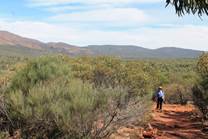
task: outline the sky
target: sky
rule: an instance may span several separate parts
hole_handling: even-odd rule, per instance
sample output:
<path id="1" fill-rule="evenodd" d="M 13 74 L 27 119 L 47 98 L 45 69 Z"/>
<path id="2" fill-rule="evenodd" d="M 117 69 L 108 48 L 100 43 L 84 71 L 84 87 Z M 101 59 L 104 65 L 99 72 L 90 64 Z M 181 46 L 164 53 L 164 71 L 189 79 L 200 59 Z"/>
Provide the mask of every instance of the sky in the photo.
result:
<path id="1" fill-rule="evenodd" d="M 197 15 L 186 15 L 182 17 L 178 17 L 175 12 L 173 7 L 171 5 L 165 8 L 165 0 L 2 0 L 0 7 L 0 30 L 8 31 L 22 36 L 40 40 L 44 42 L 63 42 L 78 46 L 110 44 L 115 45 L 136 45 L 153 49 L 163 47 L 178 47 L 208 51 L 208 46 L 207 42 L 208 38 L 208 17 L 203 15 L 200 19 Z"/>

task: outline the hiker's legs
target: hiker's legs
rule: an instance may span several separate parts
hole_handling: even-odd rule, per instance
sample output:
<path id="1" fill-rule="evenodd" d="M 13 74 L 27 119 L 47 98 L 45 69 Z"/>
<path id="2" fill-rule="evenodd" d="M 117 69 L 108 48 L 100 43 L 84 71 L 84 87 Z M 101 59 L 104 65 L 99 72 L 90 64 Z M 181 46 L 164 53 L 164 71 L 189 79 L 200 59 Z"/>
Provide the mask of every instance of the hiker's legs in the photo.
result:
<path id="1" fill-rule="evenodd" d="M 161 110 L 162 110 L 163 100 L 164 99 L 160 98 L 160 103 L 159 101 L 160 109 Z"/>
<path id="2" fill-rule="evenodd" d="M 157 99 L 157 109 L 159 109 L 160 103 L 160 101 L 158 97 Z"/>

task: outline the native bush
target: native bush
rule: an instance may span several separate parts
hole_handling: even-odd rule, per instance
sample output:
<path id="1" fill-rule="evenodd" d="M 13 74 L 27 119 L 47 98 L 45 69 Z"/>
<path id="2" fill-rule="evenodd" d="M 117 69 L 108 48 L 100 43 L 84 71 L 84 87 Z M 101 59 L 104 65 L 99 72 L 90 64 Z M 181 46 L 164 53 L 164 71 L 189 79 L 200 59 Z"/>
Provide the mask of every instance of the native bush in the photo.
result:
<path id="1" fill-rule="evenodd" d="M 10 136 L 8 132 L 0 132 L 0 138 L 3 139 L 9 138 L 9 136 Z"/>
<path id="2" fill-rule="evenodd" d="M 121 60 L 116 58 L 108 57 L 96 57 L 92 63 L 94 66 L 92 73 L 92 81 L 96 87 L 101 86 L 110 87 L 108 86 L 115 87 L 121 85 L 120 83 L 121 81 L 122 75 L 121 71 L 123 70 L 123 65 Z"/>
<path id="3" fill-rule="evenodd" d="M 198 106 L 198 107 L 202 113 L 203 115 L 203 119 L 208 120 L 208 90 L 205 90 L 203 86 L 199 85 L 195 85 L 192 90 L 193 90 L 193 99 L 196 106 Z"/>
<path id="4" fill-rule="evenodd" d="M 3 80 L 6 84 L 5 88 L 0 90 L 2 95 L 5 113 L 0 113 L 4 117 L 5 123 L 9 123 L 7 129 L 3 130 L 12 129 L 10 132 L 20 128 L 24 138 L 87 138 L 100 138 L 108 135 L 116 129 L 122 126 L 130 124 L 143 124 L 148 120 L 152 104 L 150 100 L 151 92 L 160 85 L 168 86 L 166 93 L 177 91 L 180 89 L 182 94 L 188 92 L 186 87 L 195 81 L 195 75 L 193 69 L 194 62 L 174 61 L 138 60 L 127 60 L 111 57 L 86 57 L 70 58 L 67 56 L 60 55 L 56 56 L 46 56 L 32 59 L 22 64 L 20 68 L 16 67 L 8 72 L 9 78 Z M 171 82 L 177 86 L 170 86 Z M 168 90 L 169 86 L 174 89 Z M 181 98 L 178 95 L 176 98 Z"/>
<path id="5" fill-rule="evenodd" d="M 165 100 L 167 103 L 174 104 L 183 104 L 181 105 L 187 104 L 187 102 L 192 100 L 192 95 L 191 90 L 192 92 L 191 87 L 193 86 L 191 86 L 180 84 L 172 83 L 174 84 L 169 84 L 165 86 L 164 87 L 165 93 L 166 91 L 165 96 Z"/>
<path id="6" fill-rule="evenodd" d="M 83 82 L 87 82 L 92 81 L 93 73 L 93 66 L 89 63 L 84 63 L 83 61 L 79 60 L 78 61 L 76 60 L 72 62 L 71 65 L 71 69 L 73 73 L 73 75 L 74 77 L 82 80 Z"/>
<path id="7" fill-rule="evenodd" d="M 206 53 L 202 55 L 201 55 L 198 62 L 197 67 L 198 71 L 201 76 L 202 79 L 200 84 L 205 88 L 203 89 L 208 89 L 208 54 Z"/>
<path id="8" fill-rule="evenodd" d="M 148 92 L 152 89 L 152 86 L 156 86 L 155 85 L 158 80 L 159 74 L 156 78 L 156 73 L 153 73 L 149 68 L 148 72 L 144 67 L 144 64 L 140 62 L 135 62 L 125 61 L 117 58 L 109 57 L 97 57 L 95 58 L 91 58 L 91 60 L 90 61 L 88 57 L 87 63 L 84 59 L 78 59 L 72 66 L 72 70 L 74 74 L 75 77 L 80 78 L 84 81 L 87 81 L 91 83 L 96 87 L 111 87 L 116 88 L 117 86 L 121 86 L 126 89 L 127 89 L 129 93 L 140 95 L 144 94 Z"/>
<path id="9" fill-rule="evenodd" d="M 26 138 L 33 136 L 38 137 L 36 138 L 45 136 L 49 138 L 67 137 L 68 138 L 99 137 L 107 129 L 107 125 L 115 114 L 123 97 L 125 97 L 126 93 L 120 89 L 103 89 L 101 88 L 97 89 L 93 89 L 92 85 L 85 83 L 83 83 L 79 80 L 68 80 L 61 78 L 56 79 L 56 80 L 38 84 L 31 88 L 28 95 L 26 95 L 22 92 L 17 90 L 8 94 L 7 93 L 7 97 L 9 108 L 9 115 L 11 119 L 21 118 L 19 120 L 15 120 L 15 125 L 19 125 L 19 126 L 25 133 Z M 27 129 L 28 126 L 31 126 L 30 129 Z M 100 119 L 102 122 L 98 123 Z M 22 121 L 19 124 L 18 121 Z"/>
<path id="10" fill-rule="evenodd" d="M 67 138 L 85 138 L 83 137 L 91 138 L 105 136 L 114 130 L 109 128 L 112 122 L 117 115 L 117 110 L 121 108 L 120 104 L 127 105 L 127 103 L 122 102 L 127 94 L 121 87 L 110 87 L 110 86 L 103 88 L 103 86 L 95 87 L 86 81 L 87 82 L 83 82 L 79 79 L 85 79 L 71 72 L 71 68 L 72 60 L 63 56 L 47 56 L 31 60 L 24 66 L 17 71 L 12 78 L 10 85 L 6 91 L 5 95 L 5 99 L 7 106 L 7 111 L 8 115 L 7 120 L 12 121 L 11 128 L 14 130 L 20 128 L 23 133 L 23 137 L 26 138 L 32 137 L 39 138 L 43 137 L 54 138 L 64 137 Z M 85 71 L 87 68 L 81 68 L 81 72 Z"/>
<path id="11" fill-rule="evenodd" d="M 141 66 L 130 64 L 128 64 L 125 68 L 126 77 L 124 79 L 123 86 L 126 86 L 128 90 L 128 92 L 134 95 L 145 95 L 145 93 L 149 93 L 150 90 L 152 86 L 149 74 L 148 73 L 143 71 Z"/>
<path id="12" fill-rule="evenodd" d="M 147 69 L 152 69 L 150 72 L 150 76 L 154 82 L 152 83 L 156 85 L 155 90 L 157 90 L 158 86 L 162 86 L 164 87 L 166 102 L 169 103 L 185 104 L 188 101 L 192 101 L 192 91 L 191 89 L 198 80 L 198 76 L 196 72 L 196 60 L 194 59 L 172 59 L 170 60 L 148 60 L 147 63 L 149 63 L 147 67 Z M 155 92 L 153 92 L 153 100 L 155 100 Z"/>
<path id="13" fill-rule="evenodd" d="M 38 83 L 46 81 L 50 79 L 54 79 L 60 76 L 63 76 L 67 78 L 70 74 L 70 68 L 68 63 L 67 65 L 67 57 L 61 56 L 44 56 L 46 57 L 42 57 L 29 61 L 26 65 L 22 70 L 17 71 L 16 75 L 14 76 L 11 82 L 10 89 L 13 90 L 19 89 L 20 90 L 26 94 L 28 93 L 30 88 L 31 88 Z"/>
<path id="14" fill-rule="evenodd" d="M 194 101 L 195 103 L 199 108 L 202 112 L 204 116 L 205 119 L 208 119 L 208 54 L 206 53 L 204 53 L 204 54 L 200 56 L 197 66 L 198 72 L 200 75 L 201 79 L 198 84 L 195 85 L 195 87 L 193 87 L 193 91 Z"/>

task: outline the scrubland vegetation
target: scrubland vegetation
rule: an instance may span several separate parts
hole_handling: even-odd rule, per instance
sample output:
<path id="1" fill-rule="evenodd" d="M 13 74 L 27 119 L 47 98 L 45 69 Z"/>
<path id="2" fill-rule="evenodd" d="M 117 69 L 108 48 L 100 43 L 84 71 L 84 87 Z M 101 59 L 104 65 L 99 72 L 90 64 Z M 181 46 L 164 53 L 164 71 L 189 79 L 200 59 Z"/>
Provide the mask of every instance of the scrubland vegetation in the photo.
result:
<path id="1" fill-rule="evenodd" d="M 14 133 L 15 130 L 20 130 L 23 138 L 73 138 L 77 139 L 82 138 L 102 138 L 107 136 L 120 126 L 129 124 L 144 125 L 150 118 L 150 113 L 152 105 L 151 100 L 158 86 L 162 85 L 166 93 L 166 102 L 171 103 L 177 103 L 186 104 L 187 101 L 192 100 L 192 91 L 193 85 L 200 81 L 202 86 L 206 81 L 199 78 L 197 72 L 197 61 L 193 59 L 159 60 L 126 60 L 113 57 L 86 57 L 72 58 L 62 55 L 55 56 L 43 56 L 38 58 L 28 59 L 16 59 L 9 57 L 1 57 L 0 71 L 1 94 L 0 101 L 0 126 L 2 138 Z M 206 75 L 207 67 L 203 68 L 204 63 L 198 62 L 198 68 L 203 77 Z"/>
<path id="2" fill-rule="evenodd" d="M 195 85 L 193 89 L 194 99 L 195 104 L 197 105 L 203 114 L 204 118 L 204 120 L 208 120 L 208 53 L 204 53 L 199 59 L 197 66 L 197 70 L 200 76 L 200 78 L 199 82 Z"/>

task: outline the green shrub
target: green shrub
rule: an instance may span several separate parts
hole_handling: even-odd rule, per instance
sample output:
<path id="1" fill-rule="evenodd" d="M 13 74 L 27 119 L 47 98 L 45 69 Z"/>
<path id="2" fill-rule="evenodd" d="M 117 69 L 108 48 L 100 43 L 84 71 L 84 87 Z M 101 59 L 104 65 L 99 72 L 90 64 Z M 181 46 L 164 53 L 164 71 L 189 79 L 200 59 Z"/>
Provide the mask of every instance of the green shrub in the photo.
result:
<path id="1" fill-rule="evenodd" d="M 192 90 L 193 90 L 193 99 L 196 106 L 198 106 L 198 107 L 202 113 L 203 114 L 203 118 L 204 120 L 208 120 L 208 90 L 205 90 L 203 86 L 199 85 L 195 85 Z"/>
<path id="2" fill-rule="evenodd" d="M 9 138 L 9 136 L 10 136 L 8 132 L 0 132 L 0 138 L 3 139 Z"/>
<path id="3" fill-rule="evenodd" d="M 123 86 L 125 86 L 128 90 L 129 93 L 137 96 L 138 95 L 142 96 L 149 93 L 151 89 L 152 86 L 149 75 L 143 71 L 137 68 L 127 68 L 126 71 L 127 74 L 125 78 L 124 79 Z"/>
<path id="4" fill-rule="evenodd" d="M 37 137 L 46 136 L 50 138 L 55 138 L 59 137 L 64 136 L 68 138 L 77 138 L 98 136 L 104 132 L 97 133 L 100 131 L 96 126 L 96 121 L 100 120 L 99 118 L 103 118 L 104 123 L 108 123 L 108 120 L 118 107 L 117 107 L 121 100 L 121 98 L 125 96 L 125 92 L 123 92 L 117 89 L 94 89 L 91 85 L 86 83 L 84 84 L 78 80 L 73 80 L 69 81 L 62 78 L 52 81 L 38 84 L 29 90 L 29 94 L 26 96 L 20 91 L 15 91 L 8 94 L 7 97 L 8 103 L 10 107 L 9 116 L 10 114 L 11 119 L 21 118 L 23 119 L 19 121 L 25 121 L 26 123 L 22 125 L 20 123 L 16 123 L 16 125 L 21 125 L 21 128 L 28 133 Z M 34 133 L 24 128 L 29 126 L 33 127 L 36 129 L 31 129 Z M 36 128 L 40 126 L 42 130 Z"/>
<path id="5" fill-rule="evenodd" d="M 13 90 L 20 89 L 23 93 L 27 94 L 28 93 L 30 88 L 31 88 L 35 85 L 40 82 L 43 82 L 51 79 L 52 80 L 60 76 L 64 76 L 67 78 L 70 74 L 70 69 L 68 63 L 67 65 L 67 61 L 66 57 L 62 56 L 44 56 L 46 57 L 42 57 L 29 61 L 25 67 L 21 70 L 19 70 L 13 78 L 11 82 L 10 89 Z"/>
<path id="6" fill-rule="evenodd" d="M 200 56 L 197 66 L 198 72 L 200 75 L 201 79 L 198 84 L 195 85 L 195 87 L 193 87 L 193 91 L 194 101 L 195 103 L 199 108 L 203 114 L 204 115 L 204 119 L 208 120 L 208 53 L 204 53 L 204 54 Z"/>
<path id="7" fill-rule="evenodd" d="M 174 104 L 187 104 L 187 101 L 192 101 L 192 92 L 191 87 L 193 86 L 186 86 L 182 84 L 176 84 L 172 83 L 174 84 L 169 84 L 164 87 L 165 93 L 165 100 L 167 103 Z"/>
<path id="8" fill-rule="evenodd" d="M 126 89 L 128 89 L 128 92 L 132 94 L 140 95 L 144 95 L 152 89 L 152 87 L 158 84 L 158 80 L 159 74 L 156 78 L 156 74 L 152 69 L 146 70 L 147 68 L 148 67 L 144 68 L 145 65 L 141 62 L 137 62 L 125 61 L 117 58 L 107 57 L 98 57 L 96 58 L 91 58 L 91 60 L 90 61 L 88 57 L 87 63 L 84 59 L 79 59 L 74 63 L 72 67 L 72 71 L 75 73 L 75 77 L 81 78 L 83 81 L 87 81 L 94 84 L 96 88 L 97 87 L 111 87 L 116 88 L 117 86 L 121 86 Z"/>
<path id="9" fill-rule="evenodd" d="M 202 78 L 201 83 L 200 84 L 205 88 L 203 89 L 208 89 L 208 53 L 204 53 L 204 54 L 200 56 L 197 66 L 198 71 Z"/>
<path id="10" fill-rule="evenodd" d="M 108 135 L 117 128 L 130 124 L 144 124 L 148 119 L 152 104 L 150 100 L 150 96 L 153 89 L 162 84 L 172 89 L 164 91 L 169 94 L 179 94 L 171 92 L 177 92 L 179 87 L 182 94 L 186 96 L 187 88 L 191 83 L 195 81 L 195 73 L 192 68 L 195 62 L 173 61 L 167 61 L 141 60 L 129 61 L 111 57 L 92 57 L 70 58 L 66 56 L 58 55 L 60 56 L 46 56 L 30 60 L 18 70 L 15 69 L 6 86 L 1 92 L 7 91 L 5 95 L 6 106 L 8 115 L 6 115 L 10 128 L 14 130 L 21 129 L 24 138 L 99 138 Z M 176 86 L 168 86 L 172 83 L 176 84 Z M 170 100 L 176 97 L 171 95 Z M 190 70 L 185 70 L 187 68 Z M 176 98 L 181 98 L 177 96 Z"/>

